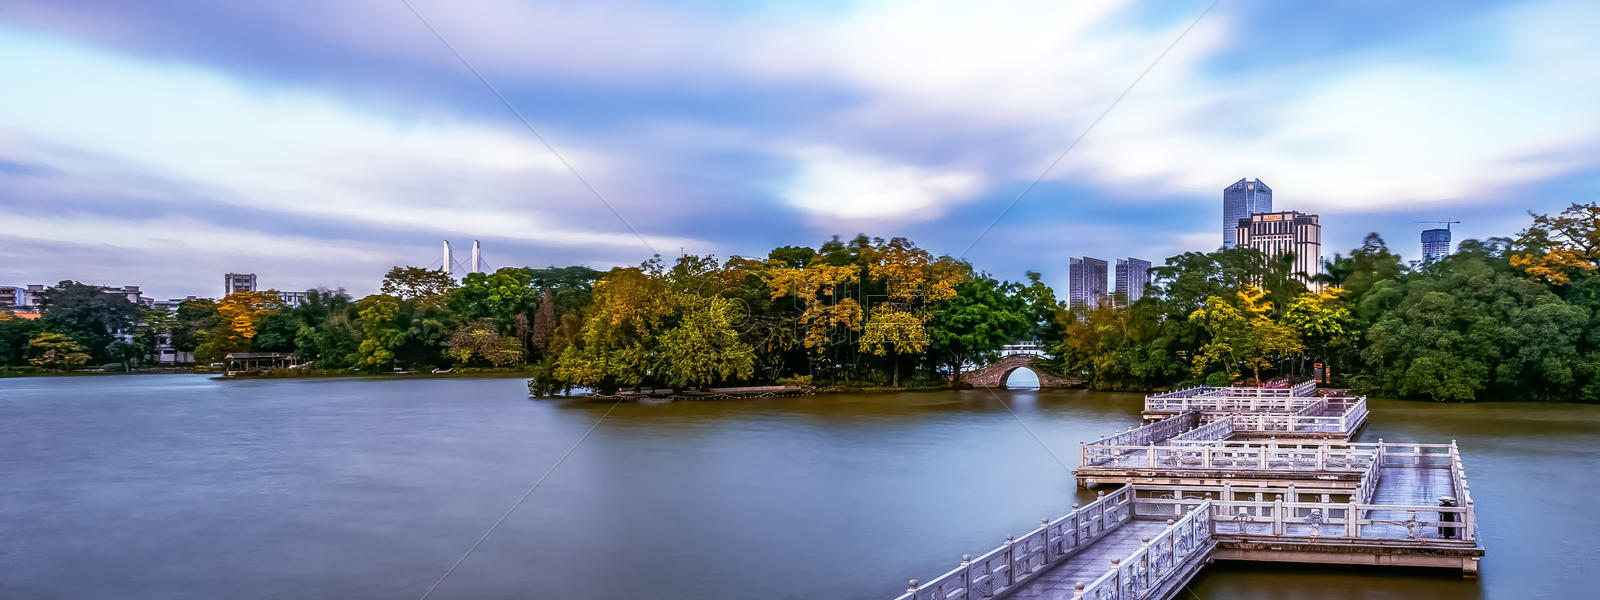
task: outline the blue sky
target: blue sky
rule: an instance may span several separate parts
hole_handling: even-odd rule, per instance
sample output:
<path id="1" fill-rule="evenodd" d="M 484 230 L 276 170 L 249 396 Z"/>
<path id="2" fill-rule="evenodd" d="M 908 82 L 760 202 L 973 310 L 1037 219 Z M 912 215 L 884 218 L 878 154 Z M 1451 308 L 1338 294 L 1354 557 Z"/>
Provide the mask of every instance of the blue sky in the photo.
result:
<path id="1" fill-rule="evenodd" d="M 938 254 L 960 254 L 1001 279 L 1037 270 L 1062 291 L 1068 256 L 1163 258 L 1220 244 L 1221 188 L 1242 177 L 1261 178 L 1275 190 L 1275 207 L 1321 214 L 1325 254 L 1345 252 L 1374 230 L 1408 258 L 1417 255 L 1419 220 L 1459 218 L 1456 239 L 1515 233 L 1528 214 L 1600 199 L 1600 48 L 1590 29 L 1600 16 L 1596 2 L 1352 2 L 1321 5 L 1222 0 L 1069 155 L 974 245 L 980 233 L 1205 7 L 1207 2 L 826 3 L 412 1 L 617 209 L 614 216 L 397 0 L 255 3 L 18 0 L 0 14 L 0 284 L 87 282 L 142 285 L 154 297 L 220 294 L 222 272 L 257 272 L 263 285 L 286 289 L 338 287 L 369 294 L 390 264 L 437 264 L 441 238 L 463 249 L 478 238 L 489 265 L 635 264 L 653 251 L 758 255 L 779 244 L 817 244 L 832 235 L 908 236 Z"/>

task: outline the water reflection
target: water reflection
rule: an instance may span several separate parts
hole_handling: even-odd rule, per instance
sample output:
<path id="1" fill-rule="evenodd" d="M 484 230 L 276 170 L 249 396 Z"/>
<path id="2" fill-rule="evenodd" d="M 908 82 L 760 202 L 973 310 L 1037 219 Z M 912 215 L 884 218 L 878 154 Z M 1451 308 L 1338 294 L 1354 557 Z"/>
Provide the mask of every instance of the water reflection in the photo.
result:
<path id="1" fill-rule="evenodd" d="M 219 382 L 200 377 L 136 376 L 0 380 L 0 566 L 0 597 L 317 597 L 386 598 L 418 595 L 608 409 L 606 401 L 527 399 L 522 380 L 319 380 Z M 1137 422 L 1141 396 L 1068 390 L 963 391 L 620 405 L 586 443 L 441 587 L 436 597 L 643 598 L 890 598 L 912 577 L 927 578 L 956 565 L 961 554 L 983 551 L 1094 496 L 1075 487 L 1066 468 L 1077 465 L 1077 444 Z M 1200 598 L 1513 598 L 1587 596 L 1583 566 L 1600 558 L 1590 505 L 1596 487 L 1582 475 L 1600 464 L 1600 407 L 1561 405 L 1440 405 L 1375 401 L 1366 439 L 1462 441 L 1488 553 L 1480 582 L 1429 573 L 1228 565 L 1208 569 L 1192 586 Z"/>

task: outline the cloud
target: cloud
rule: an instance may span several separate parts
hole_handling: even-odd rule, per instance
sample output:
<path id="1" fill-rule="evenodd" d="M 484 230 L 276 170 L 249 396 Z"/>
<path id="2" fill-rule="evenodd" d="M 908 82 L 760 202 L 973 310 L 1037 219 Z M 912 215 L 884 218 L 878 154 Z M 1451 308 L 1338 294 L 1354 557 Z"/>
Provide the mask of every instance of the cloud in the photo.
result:
<path id="1" fill-rule="evenodd" d="M 781 193 L 788 203 L 828 223 L 893 220 L 903 222 L 927 221 L 942 216 L 947 204 L 969 200 L 981 187 L 981 175 L 953 169 L 925 168 L 893 163 L 878 157 L 853 155 L 830 148 L 812 148 L 799 153 L 801 160 L 799 172 Z"/>
<path id="2" fill-rule="evenodd" d="M 1158 9 L 1126 0 L 1013 3 L 1002 10 L 955 2 L 887 2 L 799 7 L 487 1 L 467 3 L 418 2 L 418 8 L 531 118 L 658 249 L 759 251 L 771 241 L 854 229 L 927 231 L 926 248 L 957 251 L 1028 182 L 1070 143 L 1192 20 L 1200 5 Z M 0 77 L 32 93 L 0 95 L 0 159 L 74 177 L 127 181 L 147 173 L 182 183 L 210 201 L 324 224 L 432 236 L 468 234 L 587 256 L 643 256 L 643 245 L 502 111 L 401 4 L 368 0 L 311 10 L 258 3 L 213 8 L 200 28 L 186 5 L 23 3 L 0 19 L 105 45 L 100 48 L 0 27 Z M 1596 170 L 1600 139 L 1600 46 L 1584 27 L 1600 19 L 1594 3 L 1549 1 L 1443 16 L 1399 6 L 1348 13 L 1409 18 L 1407 26 L 1342 45 L 1326 23 L 1291 18 L 1253 5 L 1222 3 L 1182 40 L 1006 220 L 1070 254 L 1132 254 L 1153 257 L 1215 246 L 1219 189 L 1240 177 L 1261 177 L 1274 186 L 1280 208 L 1322 212 L 1331 232 L 1376 214 L 1490 203 L 1512 190 Z M 1032 250 L 1021 236 L 991 235 L 981 244 L 1006 257 Z M 1516 215 L 1565 198 L 1533 198 L 1503 210 Z M 1297 33 L 1332 41 L 1302 53 Z M 1271 26 L 1270 46 L 1256 34 Z"/>
<path id="3" fill-rule="evenodd" d="M 520 239 L 552 245 L 613 246 L 645 250 L 637 236 L 595 202 L 549 151 L 520 129 L 488 125 L 449 115 L 392 115 L 354 107 L 308 91 L 284 87 L 260 89 L 199 68 L 141 62 L 66 43 L 0 30 L 0 77 L 37 93 L 0 96 L 0 113 L 19 116 L 3 123 L 8 132 L 0 150 L 79 177 L 158 176 L 207 190 L 210 201 L 272 210 L 315 219 Z M 563 154 L 594 179 L 605 180 L 623 157 L 567 147 Z M 653 247 L 708 246 L 676 235 L 646 235 Z M 634 220 L 649 223 L 641 213 Z"/>

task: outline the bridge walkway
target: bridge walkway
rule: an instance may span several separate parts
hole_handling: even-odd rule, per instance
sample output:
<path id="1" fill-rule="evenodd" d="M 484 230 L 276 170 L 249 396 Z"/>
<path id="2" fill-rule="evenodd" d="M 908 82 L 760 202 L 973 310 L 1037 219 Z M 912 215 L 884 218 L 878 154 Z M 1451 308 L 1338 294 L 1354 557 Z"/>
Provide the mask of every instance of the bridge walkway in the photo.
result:
<path id="1" fill-rule="evenodd" d="M 1167 527 L 1166 521 L 1135 519 L 1114 530 L 1105 537 L 1030 581 L 1024 587 L 1006 598 L 1021 600 L 1050 600 L 1071 598 L 1076 584 L 1094 582 L 1112 568 L 1111 559 L 1124 559 L 1140 549 L 1142 539 L 1155 537 Z"/>

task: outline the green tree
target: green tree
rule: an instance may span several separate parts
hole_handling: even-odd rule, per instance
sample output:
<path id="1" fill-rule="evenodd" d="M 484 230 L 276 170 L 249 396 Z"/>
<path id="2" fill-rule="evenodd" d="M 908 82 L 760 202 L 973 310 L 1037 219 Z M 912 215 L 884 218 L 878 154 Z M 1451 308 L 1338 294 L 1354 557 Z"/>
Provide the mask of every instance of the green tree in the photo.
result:
<path id="1" fill-rule="evenodd" d="M 501 331 L 510 331 L 517 315 L 529 313 L 536 306 L 538 293 L 532 286 L 532 274 L 527 268 L 500 268 L 493 273 L 471 273 L 464 278 L 460 286 L 451 293 L 448 304 L 449 310 L 462 320 L 493 319 Z"/>
<path id="2" fill-rule="evenodd" d="M 934 361 L 950 369 L 952 385 L 960 387 L 963 367 L 969 363 L 980 364 L 997 358 L 1000 347 L 1026 335 L 1034 325 L 1030 321 L 1031 299 L 1024 296 L 1008 295 L 1003 284 L 987 276 L 970 277 L 957 285 L 954 298 L 936 306 L 927 326 L 930 353 Z"/>
<path id="3" fill-rule="evenodd" d="M 48 288 L 40 295 L 39 302 L 45 329 L 64 334 L 74 339 L 92 359 L 106 358 L 106 350 L 117 334 L 130 328 L 138 314 L 138 307 L 120 294 L 107 293 L 98 286 L 71 281 L 61 281 L 56 286 Z"/>
<path id="4" fill-rule="evenodd" d="M 717 382 L 749 377 L 754 371 L 753 350 L 740 339 L 732 325 L 738 317 L 735 305 L 726 299 L 716 296 L 680 293 L 675 295 L 674 302 L 677 306 L 677 323 L 662 334 L 661 347 L 663 362 L 661 370 L 666 383 L 674 389 L 708 386 Z"/>
<path id="5" fill-rule="evenodd" d="M 175 321 L 172 326 L 170 343 L 177 351 L 194 353 L 203 340 L 203 332 L 216 328 L 218 321 L 217 302 L 211 299 L 202 298 L 186 300 L 180 303 L 174 315 Z"/>
<path id="6" fill-rule="evenodd" d="M 1218 364 L 1233 377 L 1237 377 L 1237 368 L 1250 368 L 1257 383 L 1261 381 L 1261 369 L 1271 367 L 1276 359 L 1302 352 L 1303 348 L 1295 328 L 1272 317 L 1273 308 L 1270 302 L 1263 301 L 1268 292 L 1253 286 L 1248 286 L 1236 294 L 1236 304 L 1218 296 L 1209 297 L 1203 306 L 1190 315 L 1189 319 L 1200 323 L 1212 337 L 1194 357 L 1194 372 L 1198 377 L 1209 365 Z"/>
<path id="7" fill-rule="evenodd" d="M 38 332 L 39 327 L 36 321 L 17 317 L 6 311 L 0 311 L 0 365 L 12 366 L 26 364 L 28 360 L 28 343 Z"/>
<path id="8" fill-rule="evenodd" d="M 90 356 L 78 342 L 70 337 L 60 333 L 50 332 L 42 332 L 28 342 L 30 361 L 33 365 L 45 368 L 64 371 L 81 367 L 90 360 Z"/>
<path id="9" fill-rule="evenodd" d="M 1353 340 L 1354 332 L 1353 319 L 1347 302 L 1343 300 L 1345 291 L 1333 288 L 1316 294 L 1305 294 L 1293 300 L 1285 313 L 1284 320 L 1300 334 L 1301 338 L 1315 347 L 1317 351 L 1316 358 L 1329 363 L 1330 368 L 1333 354 L 1329 350 L 1349 345 Z"/>
<path id="10" fill-rule="evenodd" d="M 429 269 L 412 266 L 394 266 L 386 275 L 380 287 L 380 293 L 398 298 L 403 301 L 413 301 L 428 306 L 444 305 L 456 283 L 444 269 Z"/>
<path id="11" fill-rule="evenodd" d="M 394 349 L 399 343 L 403 330 L 397 326 L 396 320 L 400 307 L 400 301 L 392 296 L 379 294 L 367 296 L 356 303 L 363 338 L 357 348 L 358 357 L 353 366 L 363 369 L 379 369 L 392 365 L 395 356 Z"/>

